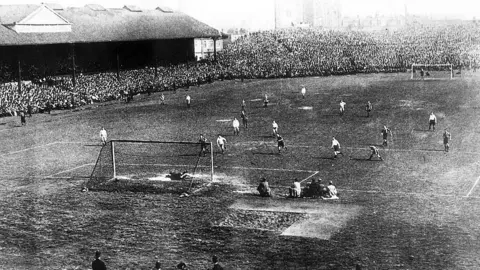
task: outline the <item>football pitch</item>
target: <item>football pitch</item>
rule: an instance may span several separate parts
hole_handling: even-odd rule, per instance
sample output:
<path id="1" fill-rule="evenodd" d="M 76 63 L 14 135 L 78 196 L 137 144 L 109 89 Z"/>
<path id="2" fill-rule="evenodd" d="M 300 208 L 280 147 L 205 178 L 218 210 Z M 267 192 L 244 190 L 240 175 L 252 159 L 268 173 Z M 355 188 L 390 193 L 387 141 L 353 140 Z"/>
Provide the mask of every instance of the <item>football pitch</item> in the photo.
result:
<path id="1" fill-rule="evenodd" d="M 466 72 L 453 80 L 410 80 L 409 73 L 262 80 L 226 81 L 165 93 L 165 105 L 160 104 L 159 94 L 137 96 L 128 104 L 116 101 L 70 111 L 54 111 L 51 115 L 39 114 L 27 119 L 27 126 L 21 127 L 18 118 L 0 118 L 1 147 L 0 186 L 0 269 L 89 269 L 94 250 L 101 250 L 108 269 L 151 269 L 158 259 L 167 270 L 183 260 L 193 269 L 208 268 L 212 254 L 217 254 L 228 269 L 353 269 L 357 263 L 368 269 L 480 269 L 480 226 L 480 187 L 479 74 Z M 214 182 L 187 198 L 173 192 L 160 193 L 80 191 L 89 178 L 101 149 L 99 132 L 102 125 L 107 130 L 109 139 L 197 142 L 201 133 L 214 143 L 219 133 L 227 139 L 227 151 L 223 154 L 214 145 Z M 304 186 L 313 179 L 321 179 L 324 184 L 333 181 L 340 193 L 340 200 L 302 199 L 285 199 L 289 186 L 296 177 Z M 233 135 L 232 120 L 240 117 L 242 99 L 247 103 L 248 129 L 241 127 L 239 136 Z M 275 196 L 267 199 L 255 196 L 255 189 L 261 177 L 267 178 Z M 148 164 L 160 173 L 185 165 L 170 156 L 156 164 Z M 143 156 L 138 155 L 118 170 L 133 177 Z M 278 153 L 276 140 L 272 135 L 272 123 L 275 119 L 287 147 Z M 344 155 L 334 159 L 331 144 L 332 135 L 340 142 Z M 442 133 L 446 127 L 452 135 L 450 152 L 444 152 Z M 392 130 L 387 147 L 383 147 L 381 130 L 385 124 Z M 377 146 L 384 160 L 369 160 L 371 145 Z M 439 121 L 434 132 L 428 129 L 428 117 L 433 111 Z M 339 100 L 346 101 L 345 115 L 339 115 Z M 373 104 L 373 110 L 368 118 L 365 111 L 367 100 Z M 192 99 L 192 107 L 187 109 L 184 98 L 188 94 Z M 262 100 L 266 93 L 271 103 L 264 109 Z M 302 84 L 307 88 L 306 99 L 302 98 L 300 91 Z"/>

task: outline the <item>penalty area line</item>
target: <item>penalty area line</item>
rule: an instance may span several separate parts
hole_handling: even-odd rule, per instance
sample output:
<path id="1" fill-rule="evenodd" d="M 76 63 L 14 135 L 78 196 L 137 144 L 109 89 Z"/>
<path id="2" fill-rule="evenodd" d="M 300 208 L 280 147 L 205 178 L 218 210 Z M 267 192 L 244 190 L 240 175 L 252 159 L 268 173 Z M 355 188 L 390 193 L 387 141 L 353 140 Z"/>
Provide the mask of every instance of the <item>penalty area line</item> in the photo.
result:
<path id="1" fill-rule="evenodd" d="M 96 165 L 93 163 L 88 163 L 86 164 L 85 164 L 69 169 L 52 174 L 47 176 L 43 177 L 43 179 L 51 178 L 53 179 L 56 175 L 72 171 L 74 171 L 81 168 L 88 166 Z"/>
<path id="2" fill-rule="evenodd" d="M 316 172 L 304 179 L 299 182 L 301 183 L 311 178 L 319 173 L 319 171 L 316 171 Z"/>
<path id="3" fill-rule="evenodd" d="M 469 197 L 478 184 L 480 180 L 480 175 L 476 180 L 472 187 L 466 195 L 465 197 Z"/>

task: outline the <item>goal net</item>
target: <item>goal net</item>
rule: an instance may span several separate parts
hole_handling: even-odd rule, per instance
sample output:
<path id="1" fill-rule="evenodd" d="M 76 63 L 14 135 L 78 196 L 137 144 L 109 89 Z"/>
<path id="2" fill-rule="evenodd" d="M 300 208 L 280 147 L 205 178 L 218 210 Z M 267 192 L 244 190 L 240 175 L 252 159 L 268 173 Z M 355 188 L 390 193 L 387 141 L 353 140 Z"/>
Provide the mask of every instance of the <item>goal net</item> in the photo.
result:
<path id="1" fill-rule="evenodd" d="M 201 143 L 183 142 L 143 141 L 129 140 L 112 140 L 106 146 L 102 147 L 93 171 L 85 186 L 91 190 L 151 192 L 176 192 L 181 193 L 190 191 L 213 180 L 213 155 L 211 142 L 207 144 L 206 151 L 201 151 Z"/>
<path id="2" fill-rule="evenodd" d="M 421 80 L 449 80 L 453 79 L 454 75 L 453 66 L 452 64 L 412 64 L 411 71 L 411 78 L 412 80 L 416 79 Z"/>

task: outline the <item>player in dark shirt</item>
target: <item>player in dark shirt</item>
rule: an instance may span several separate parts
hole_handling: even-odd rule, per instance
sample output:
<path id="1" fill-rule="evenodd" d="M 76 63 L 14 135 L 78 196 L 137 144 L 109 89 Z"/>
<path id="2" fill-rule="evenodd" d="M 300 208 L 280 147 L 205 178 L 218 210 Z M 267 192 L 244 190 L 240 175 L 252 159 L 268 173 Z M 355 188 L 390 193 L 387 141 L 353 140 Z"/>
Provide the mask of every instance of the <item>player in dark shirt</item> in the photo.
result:
<path id="1" fill-rule="evenodd" d="M 200 138 L 199 141 L 201 145 L 201 149 L 200 154 L 201 155 L 205 156 L 206 154 L 207 143 L 207 139 L 205 138 L 203 134 L 200 134 Z"/>
<path id="2" fill-rule="evenodd" d="M 369 117 L 371 110 L 372 112 L 373 107 L 370 101 L 368 101 L 366 105 L 367 118 L 368 117 Z"/>
<path id="3" fill-rule="evenodd" d="M 278 147 L 278 151 L 280 154 L 281 149 L 286 149 L 284 150 L 288 149 L 285 147 L 284 141 L 281 135 L 277 133 L 276 136 Z"/>
<path id="4" fill-rule="evenodd" d="M 388 144 L 387 140 L 388 136 L 388 133 L 392 133 L 390 129 L 385 126 L 384 126 L 382 130 L 381 131 L 383 139 L 383 146 L 387 146 Z"/>

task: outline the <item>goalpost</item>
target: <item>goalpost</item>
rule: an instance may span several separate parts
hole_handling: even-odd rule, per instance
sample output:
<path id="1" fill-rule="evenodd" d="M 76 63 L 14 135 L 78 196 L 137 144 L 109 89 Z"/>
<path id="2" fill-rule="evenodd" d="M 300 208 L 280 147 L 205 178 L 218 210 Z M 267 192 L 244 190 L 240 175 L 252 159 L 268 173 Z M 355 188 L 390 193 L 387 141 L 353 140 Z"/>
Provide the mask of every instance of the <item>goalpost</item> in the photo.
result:
<path id="1" fill-rule="evenodd" d="M 85 186 L 91 190 L 124 191 L 157 192 L 171 191 L 186 192 L 195 187 L 213 181 L 214 173 L 213 146 L 211 142 L 207 144 L 206 151 L 202 151 L 201 143 L 189 142 L 151 141 L 133 140 L 111 140 L 101 149 L 93 171 Z"/>
<path id="2" fill-rule="evenodd" d="M 454 75 L 453 72 L 453 64 L 412 64 L 411 69 L 411 79 L 419 79 L 417 78 L 424 79 L 443 79 L 452 80 Z"/>

